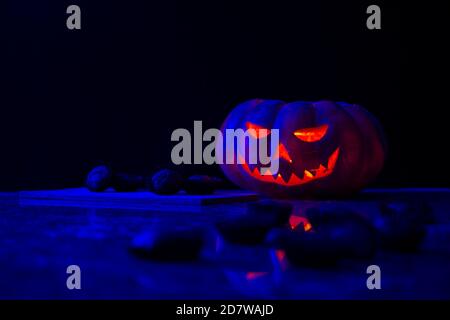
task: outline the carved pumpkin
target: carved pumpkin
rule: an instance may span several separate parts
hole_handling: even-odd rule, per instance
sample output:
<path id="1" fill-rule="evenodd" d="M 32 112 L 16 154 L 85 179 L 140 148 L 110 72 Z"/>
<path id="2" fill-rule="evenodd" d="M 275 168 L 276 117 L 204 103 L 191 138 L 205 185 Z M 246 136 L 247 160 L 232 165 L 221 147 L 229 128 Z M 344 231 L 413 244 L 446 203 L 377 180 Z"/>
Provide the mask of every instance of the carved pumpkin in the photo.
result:
<path id="1" fill-rule="evenodd" d="M 376 119 L 362 107 L 341 102 L 322 101 L 318 102 L 298 102 L 286 103 L 282 101 L 254 99 L 238 105 L 229 115 L 222 126 L 222 131 L 225 136 L 226 129 L 268 129 L 266 140 L 270 140 L 270 129 L 279 129 L 279 144 L 278 148 L 279 164 L 278 173 L 273 175 L 261 175 L 261 164 L 237 163 L 220 165 L 226 176 L 237 185 L 269 196 L 282 197 L 314 196 L 319 195 L 343 195 L 357 191 L 374 178 L 381 171 L 385 156 L 385 144 L 382 131 Z M 242 156 L 242 150 L 238 150 L 236 145 L 235 152 L 238 156 Z M 261 133 L 248 139 L 261 139 Z"/>

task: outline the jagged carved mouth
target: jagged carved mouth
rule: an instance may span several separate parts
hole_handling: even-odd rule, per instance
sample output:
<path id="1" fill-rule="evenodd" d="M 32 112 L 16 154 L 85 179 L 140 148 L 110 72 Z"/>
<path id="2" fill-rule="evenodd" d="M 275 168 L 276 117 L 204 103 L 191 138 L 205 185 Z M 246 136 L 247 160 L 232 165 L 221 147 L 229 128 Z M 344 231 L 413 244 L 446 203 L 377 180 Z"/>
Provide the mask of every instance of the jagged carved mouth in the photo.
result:
<path id="1" fill-rule="evenodd" d="M 305 184 L 328 176 L 333 172 L 339 155 L 340 150 L 339 146 L 329 157 L 326 164 L 321 164 L 316 168 L 308 170 L 305 169 L 303 173 L 303 177 L 299 177 L 294 171 L 286 181 L 280 174 L 272 175 L 263 175 L 260 173 L 260 169 L 256 167 L 252 170 L 250 168 L 248 164 L 244 161 L 242 167 L 248 175 L 260 181 L 264 182 L 273 183 L 284 186 L 293 186 Z"/>

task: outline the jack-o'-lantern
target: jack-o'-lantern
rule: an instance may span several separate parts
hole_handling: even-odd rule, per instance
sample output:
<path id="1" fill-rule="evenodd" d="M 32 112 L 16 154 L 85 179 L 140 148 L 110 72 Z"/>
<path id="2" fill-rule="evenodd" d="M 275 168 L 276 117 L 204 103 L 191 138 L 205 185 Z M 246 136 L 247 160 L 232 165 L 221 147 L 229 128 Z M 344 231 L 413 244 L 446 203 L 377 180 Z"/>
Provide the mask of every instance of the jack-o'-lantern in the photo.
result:
<path id="1" fill-rule="evenodd" d="M 245 154 L 248 150 L 248 140 L 244 151 L 235 149 L 237 157 L 246 157 L 244 161 L 222 164 L 221 167 L 228 178 L 239 186 L 270 196 L 279 197 L 288 197 L 329 195 L 334 196 L 347 194 L 357 191 L 373 179 L 381 170 L 385 157 L 386 147 L 381 128 L 376 119 L 366 110 L 360 106 L 341 102 L 322 101 L 318 102 L 298 102 L 286 103 L 282 101 L 254 99 L 238 105 L 228 116 L 222 126 L 222 132 L 226 136 L 226 129 L 253 129 L 261 134 L 254 134 L 248 138 L 270 140 L 271 130 L 278 129 L 278 149 L 276 154 L 279 161 L 278 173 L 261 174 L 261 163 L 249 163 Z"/>

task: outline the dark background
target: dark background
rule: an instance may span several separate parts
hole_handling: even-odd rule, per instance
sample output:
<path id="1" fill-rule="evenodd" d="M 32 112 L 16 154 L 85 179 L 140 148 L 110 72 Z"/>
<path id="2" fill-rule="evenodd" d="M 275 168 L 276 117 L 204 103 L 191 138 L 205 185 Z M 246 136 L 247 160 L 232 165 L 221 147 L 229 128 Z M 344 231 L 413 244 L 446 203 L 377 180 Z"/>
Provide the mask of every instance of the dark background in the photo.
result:
<path id="1" fill-rule="evenodd" d="M 290 100 L 309 100 L 332 99 L 362 104 L 380 119 L 386 131 L 389 143 L 389 155 L 385 169 L 376 184 L 386 186 L 449 186 L 450 172 L 447 168 L 448 128 L 446 113 L 449 89 L 448 10 L 438 1 L 419 4 L 403 1 L 363 1 L 356 3 L 345 1 L 153 1 L 92 1 L 2 0 L 0 26 L 2 35 L 0 80 L 0 189 L 61 187 L 79 184 L 90 166 L 102 159 L 122 170 L 146 173 L 170 163 L 171 132 L 178 127 L 192 128 L 194 120 L 203 120 L 205 128 L 218 127 L 234 105 L 244 100 L 257 97 Z M 66 28 L 66 7 L 71 4 L 79 4 L 82 11 L 82 31 L 71 31 Z M 382 30 L 368 30 L 366 9 L 369 4 L 379 4 L 382 14 Z M 195 168 L 189 170 L 214 171 L 218 168 Z"/>

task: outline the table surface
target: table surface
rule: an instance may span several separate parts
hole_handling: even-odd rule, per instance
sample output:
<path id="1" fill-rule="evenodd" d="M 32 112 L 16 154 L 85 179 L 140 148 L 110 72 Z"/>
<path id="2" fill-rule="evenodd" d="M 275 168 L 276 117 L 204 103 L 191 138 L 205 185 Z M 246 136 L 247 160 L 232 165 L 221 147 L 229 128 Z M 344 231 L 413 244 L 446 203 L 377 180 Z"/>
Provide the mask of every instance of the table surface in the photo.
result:
<path id="1" fill-rule="evenodd" d="M 226 244 L 217 252 L 216 242 L 207 243 L 200 259 L 194 262 L 178 263 L 164 263 L 141 259 L 133 255 L 129 249 L 131 239 L 136 235 L 151 228 L 182 226 L 204 226 L 213 228 L 216 221 L 245 213 L 246 203 L 208 205 L 192 212 L 179 210 L 176 206 L 171 210 L 160 211 L 150 208 L 143 209 L 48 206 L 44 203 L 31 206 L 20 205 L 18 193 L 0 193 L 0 298 L 79 299 L 109 298 L 134 299 L 271 299 L 450 299 L 450 189 L 380 189 L 366 191 L 363 195 L 349 200 L 293 201 L 296 210 L 304 210 L 310 207 L 347 206 L 370 216 L 375 212 L 379 201 L 391 200 L 398 201 L 423 199 L 432 207 L 436 222 L 427 227 L 427 236 L 419 252 L 409 253 L 380 252 L 369 261 L 341 261 L 336 267 L 325 269 L 292 267 L 273 252 L 262 246 L 241 246 Z M 372 263 L 381 267 L 382 290 L 368 290 L 366 286 L 366 267 Z M 67 276 L 66 267 L 73 264 L 81 266 L 81 290 L 68 290 L 66 286 Z"/>

